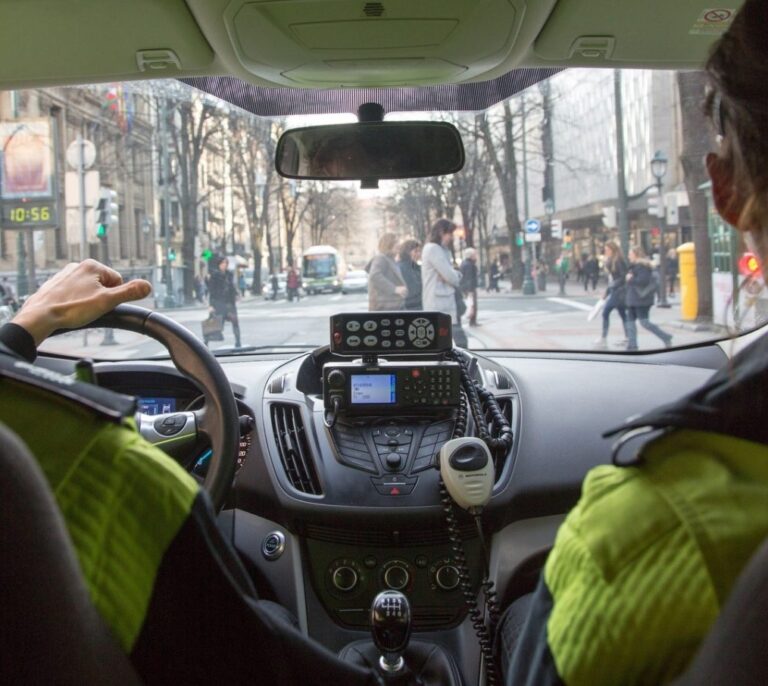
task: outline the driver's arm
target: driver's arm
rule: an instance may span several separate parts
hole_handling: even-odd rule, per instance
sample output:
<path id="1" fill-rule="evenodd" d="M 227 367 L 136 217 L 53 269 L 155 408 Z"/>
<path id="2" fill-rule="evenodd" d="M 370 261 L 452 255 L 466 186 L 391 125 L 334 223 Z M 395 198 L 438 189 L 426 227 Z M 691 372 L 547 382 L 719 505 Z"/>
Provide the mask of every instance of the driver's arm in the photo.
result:
<path id="1" fill-rule="evenodd" d="M 35 374 L 35 367 L 16 361 L 56 329 L 83 326 L 122 302 L 146 296 L 151 288 L 146 281 L 123 282 L 118 273 L 92 260 L 66 267 L 31 297 L 13 321 L 0 333 L 0 418 L 24 441 L 43 469 L 66 523 L 93 602 L 146 683 L 300 684 L 365 686 L 377 683 L 375 674 L 343 662 L 295 629 L 278 608 L 257 598 L 252 584 L 236 553 L 218 530 L 207 495 L 182 467 L 140 437 L 131 421 L 135 405 L 129 398 L 47 371 L 45 375 Z"/>

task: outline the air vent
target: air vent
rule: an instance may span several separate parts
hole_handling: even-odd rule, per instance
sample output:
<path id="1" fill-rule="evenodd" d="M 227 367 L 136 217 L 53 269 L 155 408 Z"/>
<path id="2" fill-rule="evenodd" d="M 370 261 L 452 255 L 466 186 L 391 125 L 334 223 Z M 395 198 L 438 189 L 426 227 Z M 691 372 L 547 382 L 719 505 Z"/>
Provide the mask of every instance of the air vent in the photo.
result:
<path id="1" fill-rule="evenodd" d="M 297 491 L 312 495 L 321 495 L 322 491 L 307 438 L 306 431 L 299 406 L 285 403 L 276 403 L 271 406 L 271 416 L 274 435 L 283 468 L 290 483 Z"/>
<path id="2" fill-rule="evenodd" d="M 385 10 L 383 3 L 379 2 L 369 2 L 364 5 L 363 10 L 363 14 L 367 17 L 380 17 L 384 14 Z"/>

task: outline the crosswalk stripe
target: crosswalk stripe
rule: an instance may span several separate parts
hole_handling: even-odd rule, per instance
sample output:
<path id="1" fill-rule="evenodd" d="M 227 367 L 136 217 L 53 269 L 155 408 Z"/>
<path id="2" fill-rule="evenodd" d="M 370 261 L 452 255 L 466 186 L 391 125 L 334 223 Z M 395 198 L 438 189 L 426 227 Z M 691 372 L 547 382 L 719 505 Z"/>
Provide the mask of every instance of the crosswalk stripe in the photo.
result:
<path id="1" fill-rule="evenodd" d="M 593 309 L 593 305 L 590 305 L 576 301 L 555 297 L 546 298 L 548 301 L 568 306 L 577 309 L 589 312 Z"/>

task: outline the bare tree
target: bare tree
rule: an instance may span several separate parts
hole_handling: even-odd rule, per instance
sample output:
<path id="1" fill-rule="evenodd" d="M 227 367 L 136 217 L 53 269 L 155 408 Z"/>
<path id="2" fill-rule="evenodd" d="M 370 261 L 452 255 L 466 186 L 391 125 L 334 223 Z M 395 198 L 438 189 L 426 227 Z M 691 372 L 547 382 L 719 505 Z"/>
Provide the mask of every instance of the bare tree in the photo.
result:
<path id="1" fill-rule="evenodd" d="M 279 124 L 250 114 L 233 111 L 230 115 L 231 151 L 231 166 L 236 197 L 243 203 L 248 223 L 250 240 L 254 258 L 254 269 L 250 292 L 257 294 L 261 292 L 262 277 L 261 273 L 262 253 L 262 245 L 266 235 L 270 268 L 274 266 L 269 228 L 271 216 L 271 207 L 274 194 L 275 177 L 273 161 Z"/>
<path id="2" fill-rule="evenodd" d="M 522 271 L 518 268 L 521 263 L 521 250 L 516 244 L 516 237 L 521 228 L 518 199 L 518 176 L 517 155 L 515 145 L 515 121 L 518 115 L 512 112 L 510 101 L 505 100 L 499 117 L 493 122 L 490 115 L 481 117 L 479 123 L 479 132 L 487 149 L 503 202 L 507 229 L 509 235 L 512 273 L 518 278 L 513 278 L 513 287 L 520 287 L 522 281 L 518 275 Z"/>
<path id="3" fill-rule="evenodd" d="M 308 207 L 307 196 L 299 191 L 296 182 L 279 177 L 278 184 L 278 197 L 286 239 L 286 259 L 288 264 L 295 264 L 293 246 L 296 235 L 304 220 Z"/>
<path id="4" fill-rule="evenodd" d="M 309 229 L 310 240 L 313 246 L 326 243 L 336 244 L 346 237 L 350 226 L 350 220 L 354 214 L 355 193 L 349 188 L 337 185 L 327 181 L 310 181 L 302 185 L 302 192 L 305 196 L 306 207 L 305 222 Z"/>
<path id="5" fill-rule="evenodd" d="M 695 247 L 696 270 L 698 294 L 698 305 L 697 320 L 711 322 L 713 311 L 711 264 L 711 249 L 708 230 L 707 202 L 705 192 L 699 188 L 709 179 L 704 163 L 704 155 L 714 148 L 713 133 L 701 105 L 705 94 L 706 76 L 703 72 L 679 71 L 676 76 L 682 116 L 682 131 L 683 143 L 680 158 L 684 173 L 684 180 L 689 199 L 692 229 L 692 236 Z"/>

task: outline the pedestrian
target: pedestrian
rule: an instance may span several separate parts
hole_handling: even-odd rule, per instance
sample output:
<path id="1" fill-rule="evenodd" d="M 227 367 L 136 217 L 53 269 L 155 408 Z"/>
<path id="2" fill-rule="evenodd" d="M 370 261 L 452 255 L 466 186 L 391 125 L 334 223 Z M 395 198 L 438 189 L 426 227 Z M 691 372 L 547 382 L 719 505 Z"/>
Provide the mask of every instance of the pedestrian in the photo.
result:
<path id="1" fill-rule="evenodd" d="M 204 297 L 205 285 L 202 277 L 200 274 L 196 274 L 194 278 L 194 288 L 195 296 L 196 300 L 200 303 L 204 303 Z"/>
<path id="2" fill-rule="evenodd" d="M 566 295 L 565 288 L 566 281 L 567 281 L 570 269 L 570 257 L 566 251 L 562 251 L 561 254 L 556 263 L 556 270 L 558 275 L 559 289 L 559 295 L 563 296 Z"/>
<path id="3" fill-rule="evenodd" d="M 277 273 L 276 273 L 273 268 L 270 279 L 271 291 L 271 300 L 276 301 L 278 296 L 279 286 L 279 281 Z"/>
<path id="4" fill-rule="evenodd" d="M 477 293 L 479 272 L 477 264 L 478 256 L 477 251 L 471 247 L 466 249 L 465 253 L 465 257 L 460 266 L 461 275 L 461 289 L 464 296 L 468 298 L 470 302 L 469 309 L 469 326 L 474 327 L 479 326 L 477 321 L 478 307 Z"/>
<path id="5" fill-rule="evenodd" d="M 455 345 L 466 348 L 468 344 L 467 336 L 461 325 L 460 312 L 463 301 L 460 296 L 459 288 L 462 276 L 452 265 L 450 248 L 453 243 L 454 222 L 442 217 L 432 225 L 430 232 L 430 241 L 423 247 L 422 257 L 423 304 L 425 310 L 442 312 L 451 315 L 453 339 Z"/>
<path id="6" fill-rule="evenodd" d="M 238 283 L 238 287 L 240 291 L 241 297 L 245 297 L 247 290 L 247 282 L 244 270 L 239 270 Z"/>
<path id="7" fill-rule="evenodd" d="M 380 237 L 378 245 L 378 252 L 371 261 L 369 267 L 369 284 L 368 289 L 369 311 L 387 311 L 403 309 L 408 291 L 407 285 L 395 260 L 398 246 L 398 237 L 393 233 L 387 232 Z"/>
<path id="8" fill-rule="evenodd" d="M 236 306 L 236 302 L 238 295 L 232 272 L 228 270 L 229 260 L 222 255 L 214 260 L 214 269 L 210 275 L 208 284 L 209 288 L 210 310 L 211 314 L 222 318 L 222 324 L 227 321 L 231 323 L 235 339 L 235 347 L 241 347 L 241 339 L 239 321 Z M 206 345 L 208 340 L 204 338 Z"/>
<path id="9" fill-rule="evenodd" d="M 300 300 L 300 295 L 299 291 L 301 284 L 301 279 L 299 271 L 291 262 L 289 265 L 288 271 L 286 277 L 286 288 L 288 300 L 289 302 L 293 302 L 294 298 L 298 301 Z"/>
<path id="10" fill-rule="evenodd" d="M 673 337 L 651 322 L 649 318 L 650 310 L 653 304 L 660 285 L 658 277 L 649 261 L 639 247 L 634 247 L 629 250 L 629 266 L 626 278 L 626 299 L 627 315 L 626 326 L 628 338 L 628 350 L 638 350 L 637 333 L 637 320 L 647 330 L 659 338 L 667 348 L 671 347 Z"/>
<path id="11" fill-rule="evenodd" d="M 597 287 L 600 271 L 599 263 L 596 256 L 593 254 L 588 256 L 585 262 L 584 273 L 584 284 L 585 292 L 587 292 L 589 284 L 591 283 L 591 290 L 595 291 Z"/>
<path id="12" fill-rule="evenodd" d="M 488 269 L 489 278 L 487 292 L 495 291 L 496 293 L 500 292 L 499 283 L 499 265 L 497 261 L 493 260 Z"/>
<path id="13" fill-rule="evenodd" d="M 679 261 L 677 252 L 675 248 L 669 248 L 667 255 L 666 271 L 668 283 L 668 292 L 669 296 L 673 296 L 675 291 L 675 286 L 679 272 Z"/>
<path id="14" fill-rule="evenodd" d="M 629 344 L 629 337 L 625 305 L 626 289 L 626 277 L 628 269 L 628 265 L 620 246 L 615 240 L 607 241 L 604 247 L 605 268 L 609 276 L 609 284 L 604 296 L 606 302 L 602 312 L 602 336 L 595 341 L 595 347 L 603 349 L 607 348 L 607 339 L 611 313 L 615 310 L 619 313 L 626 336 L 626 343 Z"/>
<path id="15" fill-rule="evenodd" d="M 421 268 L 419 264 L 421 257 L 421 244 L 418 240 L 411 238 L 403 241 L 400 246 L 399 253 L 399 260 L 398 265 L 402 276 L 408 290 L 404 305 L 406 310 L 423 310 L 422 295 L 422 281 Z"/>

